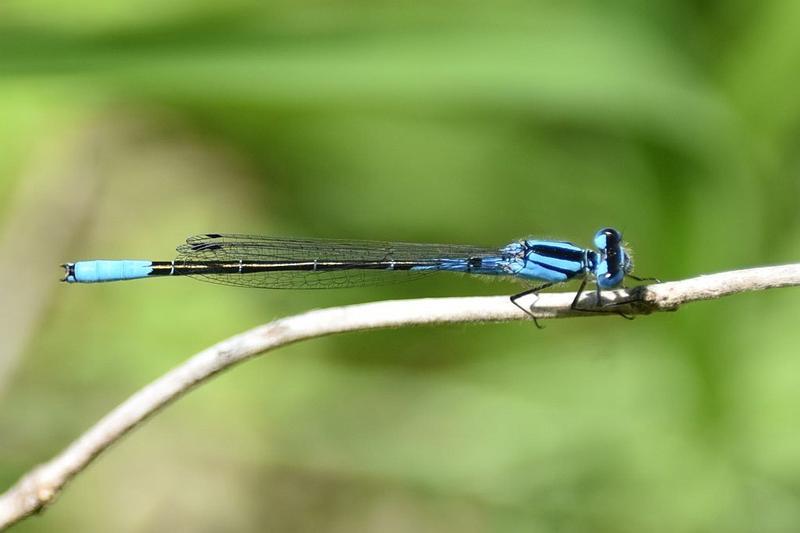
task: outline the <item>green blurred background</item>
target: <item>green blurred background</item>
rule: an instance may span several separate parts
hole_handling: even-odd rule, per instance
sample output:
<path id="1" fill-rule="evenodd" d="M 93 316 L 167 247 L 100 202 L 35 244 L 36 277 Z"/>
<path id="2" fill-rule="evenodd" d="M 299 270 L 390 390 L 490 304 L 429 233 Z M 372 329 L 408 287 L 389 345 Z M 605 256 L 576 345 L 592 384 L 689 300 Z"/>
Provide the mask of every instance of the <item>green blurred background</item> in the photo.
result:
<path id="1" fill-rule="evenodd" d="M 460 2 L 116 1 L 4 0 L 0 13 L 0 489 L 8 487 L 32 466 L 51 457 L 126 397 L 202 348 L 257 324 L 313 308 L 391 298 L 512 293 L 519 285 L 446 276 L 387 287 L 333 291 L 263 291 L 228 288 L 182 279 L 85 286 L 58 284 L 61 261 L 95 258 L 172 258 L 174 246 L 189 234 L 211 231 L 498 245 L 525 235 L 558 237 L 583 244 L 604 224 L 622 228 L 636 253 L 637 273 L 667 280 L 733 268 L 797 261 L 800 256 L 800 31 L 800 3 L 793 0 L 707 2 L 677 1 Z M 116 445 L 73 482 L 50 510 L 19 525 L 17 531 L 165 531 L 602 532 L 799 531 L 800 527 L 800 371 L 797 290 L 789 289 L 702 303 L 629 322 L 615 317 L 551 321 L 542 332 L 525 323 L 420 328 L 345 335 L 298 344 L 238 366 L 177 402 Z"/>

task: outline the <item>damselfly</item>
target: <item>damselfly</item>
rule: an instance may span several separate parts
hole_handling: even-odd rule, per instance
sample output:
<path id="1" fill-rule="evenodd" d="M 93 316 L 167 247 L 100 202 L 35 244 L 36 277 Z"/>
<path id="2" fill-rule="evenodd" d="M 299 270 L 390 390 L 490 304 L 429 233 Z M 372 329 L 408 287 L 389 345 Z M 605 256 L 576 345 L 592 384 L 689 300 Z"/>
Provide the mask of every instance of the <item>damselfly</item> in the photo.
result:
<path id="1" fill-rule="evenodd" d="M 594 249 L 580 247 L 569 242 L 537 239 L 521 239 L 499 248 L 487 248 L 463 245 L 417 244 L 396 242 L 274 238 L 250 235 L 209 233 L 190 237 L 177 248 L 178 257 L 171 261 L 127 260 L 95 260 L 66 263 L 64 281 L 71 283 L 91 283 L 165 276 L 188 276 L 215 283 L 256 288 L 305 289 L 348 287 L 374 285 L 416 278 L 435 272 L 454 272 L 485 276 L 506 276 L 529 282 L 535 280 L 543 283 L 511 297 L 513 303 L 532 316 L 517 300 L 523 296 L 572 279 L 581 279 L 581 284 L 572 305 L 575 310 L 587 282 L 592 279 L 596 282 L 599 305 L 601 290 L 619 287 L 626 276 L 641 280 L 631 274 L 633 267 L 629 250 L 623 245 L 621 233 L 613 228 L 603 228 L 594 235 Z"/>

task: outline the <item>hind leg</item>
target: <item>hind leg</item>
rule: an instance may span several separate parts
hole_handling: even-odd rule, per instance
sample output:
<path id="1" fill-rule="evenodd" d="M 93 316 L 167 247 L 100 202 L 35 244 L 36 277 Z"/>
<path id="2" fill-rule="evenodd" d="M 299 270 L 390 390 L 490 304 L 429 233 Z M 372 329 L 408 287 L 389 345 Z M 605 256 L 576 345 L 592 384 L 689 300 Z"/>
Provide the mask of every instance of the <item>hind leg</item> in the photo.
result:
<path id="1" fill-rule="evenodd" d="M 547 283 L 531 288 L 510 297 L 510 301 L 533 319 L 534 323 L 538 329 L 543 329 L 543 326 L 538 321 L 538 320 L 530 310 L 530 308 L 526 308 L 519 304 L 517 300 L 530 294 L 538 295 L 539 291 L 550 287 L 554 285 L 554 283 Z"/>

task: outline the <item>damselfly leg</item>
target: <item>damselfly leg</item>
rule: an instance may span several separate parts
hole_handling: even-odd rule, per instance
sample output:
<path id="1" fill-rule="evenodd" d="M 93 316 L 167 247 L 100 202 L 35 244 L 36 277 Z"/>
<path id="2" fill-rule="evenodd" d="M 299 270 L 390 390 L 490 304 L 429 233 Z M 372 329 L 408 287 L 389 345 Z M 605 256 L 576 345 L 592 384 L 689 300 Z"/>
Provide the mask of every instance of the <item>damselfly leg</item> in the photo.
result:
<path id="1" fill-rule="evenodd" d="M 532 294 L 538 298 L 538 293 L 542 290 L 552 286 L 556 283 L 545 283 L 511 296 L 510 301 L 533 319 L 534 323 L 538 329 L 543 329 L 543 327 L 539 322 L 537 318 L 530 309 L 536 300 L 534 300 L 528 308 L 525 308 L 516 301 L 525 296 Z"/>
<path id="2" fill-rule="evenodd" d="M 598 285 L 595 290 L 596 300 L 594 307 L 589 308 L 581 307 L 578 305 L 582 295 L 585 291 L 588 280 L 588 275 L 582 279 L 582 280 L 570 307 L 573 311 L 591 313 L 611 313 L 616 314 L 628 320 L 634 320 L 633 316 L 627 315 L 618 310 L 608 309 L 611 307 L 618 305 L 622 305 L 625 303 L 630 303 L 629 301 L 621 302 L 612 302 L 604 304 L 602 301 L 601 290 L 600 286 Z"/>
<path id="3" fill-rule="evenodd" d="M 596 288 L 596 303 L 594 308 L 584 308 L 578 307 L 578 302 L 587 282 L 587 278 L 584 278 L 572 303 L 571 308 L 576 311 L 595 312 L 605 312 L 617 314 L 622 317 L 628 320 L 633 320 L 635 317 L 626 314 L 622 312 L 610 308 L 631 304 L 639 301 L 640 297 L 636 296 L 611 302 L 603 303 L 601 295 L 601 289 L 598 285 Z M 658 278 L 650 277 L 640 277 L 630 274 L 626 274 L 626 276 L 637 281 L 642 282 L 652 281 L 658 283 L 662 282 Z M 627 287 L 622 286 L 623 289 Z"/>

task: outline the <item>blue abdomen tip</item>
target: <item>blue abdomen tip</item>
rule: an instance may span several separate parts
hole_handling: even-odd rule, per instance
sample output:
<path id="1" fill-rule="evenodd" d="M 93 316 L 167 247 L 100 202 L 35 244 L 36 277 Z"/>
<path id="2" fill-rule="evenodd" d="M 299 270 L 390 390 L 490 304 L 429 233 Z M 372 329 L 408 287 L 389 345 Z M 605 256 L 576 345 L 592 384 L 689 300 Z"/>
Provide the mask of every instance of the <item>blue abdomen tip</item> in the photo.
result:
<path id="1" fill-rule="evenodd" d="M 66 281 L 70 282 L 85 283 L 91 283 L 113 281 L 142 278 L 148 276 L 153 270 L 151 261 L 137 260 L 96 260 L 92 261 L 82 261 L 74 263 L 72 269 L 72 275 L 67 277 Z"/>

